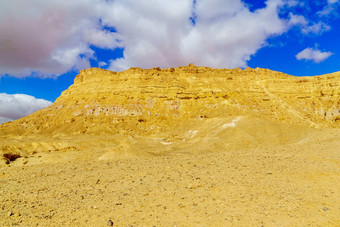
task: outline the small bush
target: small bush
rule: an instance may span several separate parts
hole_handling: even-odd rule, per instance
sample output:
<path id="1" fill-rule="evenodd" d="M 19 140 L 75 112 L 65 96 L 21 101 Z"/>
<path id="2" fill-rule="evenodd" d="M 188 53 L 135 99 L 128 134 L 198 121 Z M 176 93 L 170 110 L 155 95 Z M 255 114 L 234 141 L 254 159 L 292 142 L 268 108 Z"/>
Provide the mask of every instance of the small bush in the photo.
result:
<path id="1" fill-rule="evenodd" d="M 3 153 L 3 158 L 5 159 L 7 164 L 9 164 L 11 162 L 16 160 L 16 159 L 21 157 L 21 155 L 17 153 L 5 153 L 4 155 Z"/>

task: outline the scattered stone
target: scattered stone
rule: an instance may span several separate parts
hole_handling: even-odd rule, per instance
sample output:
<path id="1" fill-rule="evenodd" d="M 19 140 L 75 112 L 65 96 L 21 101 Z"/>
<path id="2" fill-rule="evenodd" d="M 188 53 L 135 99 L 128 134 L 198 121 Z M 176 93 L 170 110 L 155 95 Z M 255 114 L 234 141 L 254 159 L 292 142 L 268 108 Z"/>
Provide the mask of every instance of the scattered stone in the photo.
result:
<path id="1" fill-rule="evenodd" d="M 7 214 L 7 216 L 13 216 L 15 214 L 13 212 L 9 211 Z"/>
<path id="2" fill-rule="evenodd" d="M 330 209 L 327 207 L 323 207 L 323 211 L 328 211 Z"/>
<path id="3" fill-rule="evenodd" d="M 14 153 L 8 152 L 9 153 L 5 153 L 2 155 L 5 160 L 7 160 L 7 164 L 9 164 L 11 162 L 16 160 L 16 159 L 21 157 L 22 156 L 18 153 Z"/>
<path id="4" fill-rule="evenodd" d="M 113 224 L 112 220 L 108 220 L 107 225 L 108 226 L 113 226 Z"/>

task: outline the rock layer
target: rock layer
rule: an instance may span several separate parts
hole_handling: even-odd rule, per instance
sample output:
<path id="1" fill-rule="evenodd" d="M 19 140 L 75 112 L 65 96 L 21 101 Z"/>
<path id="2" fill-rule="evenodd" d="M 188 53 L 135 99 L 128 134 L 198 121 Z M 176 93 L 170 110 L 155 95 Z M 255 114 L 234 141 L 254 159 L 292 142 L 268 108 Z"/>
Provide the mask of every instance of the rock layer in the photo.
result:
<path id="1" fill-rule="evenodd" d="M 290 125 L 298 125 L 316 128 L 323 127 L 340 128 L 340 73 L 311 77 L 296 77 L 266 69 L 214 69 L 206 67 L 198 67 L 191 64 L 186 67 L 163 69 L 158 68 L 150 69 L 133 68 L 119 73 L 97 68 L 83 70 L 76 77 L 73 85 L 68 88 L 51 106 L 18 120 L 0 125 L 0 136 L 8 139 L 13 138 L 9 146 L 5 139 L 0 147 L 3 151 L 14 149 L 36 151 L 39 147 L 43 150 L 55 150 L 62 151 L 82 149 L 69 136 L 83 135 L 94 136 L 108 135 L 115 136 L 119 135 L 138 136 L 156 136 L 164 138 L 164 143 L 169 140 L 173 141 L 178 137 L 185 138 L 198 126 L 205 127 L 206 133 L 201 133 L 208 135 L 210 130 L 216 130 L 215 125 L 225 125 L 229 128 L 235 124 L 236 119 L 249 119 L 243 122 L 243 132 L 255 137 L 260 137 L 254 132 L 265 129 L 256 128 L 252 130 L 250 126 L 258 125 L 259 119 L 275 121 Z M 279 131 L 287 131 L 292 126 L 283 126 Z M 57 143 L 58 138 L 63 141 Z"/>
<path id="2" fill-rule="evenodd" d="M 158 68 L 148 69 L 132 68 L 126 71 L 117 73 L 97 68 L 84 70 L 76 76 L 74 84 L 68 89 L 49 107 L 21 119 L 0 126 L 1 133 L 24 134 L 50 134 L 61 133 L 72 134 L 76 133 L 99 134 L 113 134 L 117 133 L 130 134 L 148 134 L 166 130 L 177 126 L 188 119 L 223 117 L 243 115 L 252 116 L 315 127 L 340 127 L 340 73 L 311 77 L 295 77 L 266 69 L 215 69 L 190 65 L 186 67 L 163 69 Z"/>

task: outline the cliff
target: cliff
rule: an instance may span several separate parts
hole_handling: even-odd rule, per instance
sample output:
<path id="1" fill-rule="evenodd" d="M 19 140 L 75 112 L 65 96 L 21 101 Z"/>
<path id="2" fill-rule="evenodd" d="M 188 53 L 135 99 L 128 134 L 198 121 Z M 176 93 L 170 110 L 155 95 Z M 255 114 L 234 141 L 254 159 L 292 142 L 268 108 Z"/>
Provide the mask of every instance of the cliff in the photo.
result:
<path id="1" fill-rule="evenodd" d="M 27 134 L 64 133 L 69 134 L 80 133 L 99 134 L 108 133 L 149 134 L 175 127 L 189 119 L 193 119 L 236 116 L 242 115 L 282 121 L 288 123 L 306 125 L 313 127 L 340 127 L 340 73 L 311 77 L 295 77 L 266 69 L 215 69 L 190 65 L 186 67 L 163 69 L 155 68 L 150 70 L 134 68 L 118 73 L 96 68 L 84 70 L 76 77 L 73 85 L 63 92 L 53 105 L 24 118 L 0 126 L 0 133 Z"/>
<path id="2" fill-rule="evenodd" d="M 184 137 L 189 131 L 194 132 L 193 128 L 200 126 L 207 126 L 205 135 L 211 134 L 211 130 L 216 131 L 214 124 L 233 126 L 238 119 L 243 119 L 243 131 L 254 137 L 258 131 L 264 130 L 259 122 L 268 121 L 285 124 L 279 131 L 284 131 L 298 126 L 310 128 L 340 128 L 340 73 L 309 77 L 296 77 L 266 69 L 214 69 L 206 67 L 190 66 L 165 69 L 156 68 L 150 69 L 131 68 L 123 72 L 114 72 L 97 68 L 84 69 L 76 77 L 73 85 L 68 88 L 51 106 L 18 120 L 0 125 L 0 136 L 7 139 L 2 140 L 2 150 L 17 149 L 35 151 L 40 147 L 44 150 L 62 150 L 75 149 L 75 145 L 70 136 L 97 136 L 108 135 L 115 136 L 120 135 L 137 137 L 147 136 L 162 137 L 166 141 Z M 55 141 L 63 137 L 69 138 L 66 146 L 64 138 L 60 143 Z M 258 135 L 258 139 L 269 135 Z M 250 132 L 251 126 L 256 128 Z"/>

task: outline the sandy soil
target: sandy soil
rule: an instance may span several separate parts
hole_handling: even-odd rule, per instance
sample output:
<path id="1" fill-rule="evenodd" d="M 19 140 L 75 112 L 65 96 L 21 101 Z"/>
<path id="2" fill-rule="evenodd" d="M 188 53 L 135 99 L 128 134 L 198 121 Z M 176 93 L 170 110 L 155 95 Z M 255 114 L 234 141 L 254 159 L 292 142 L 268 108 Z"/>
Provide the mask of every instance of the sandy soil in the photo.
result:
<path id="1" fill-rule="evenodd" d="M 138 155 L 132 152 L 118 155 L 116 151 L 80 151 L 40 153 L 33 154 L 25 158 L 20 158 L 8 165 L 0 165 L 0 226 L 107 226 L 112 220 L 113 226 L 340 226 L 340 131 L 336 129 L 317 130 L 294 142 L 280 145 L 261 145 L 246 149 L 239 148 L 202 150 L 205 136 L 194 141 L 187 141 L 171 152 L 154 152 L 147 155 Z M 162 150 L 171 143 L 163 141 L 163 146 Z"/>

